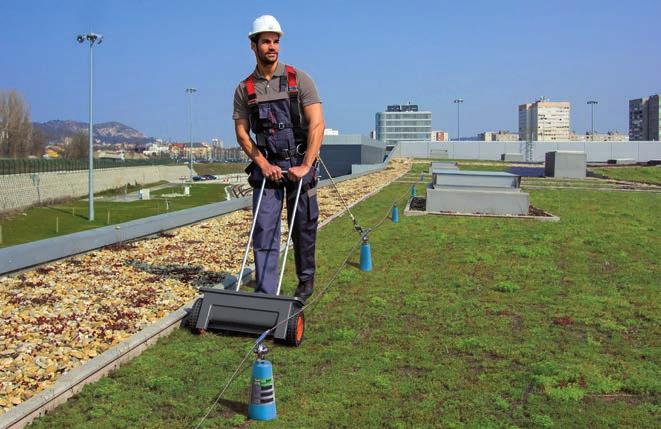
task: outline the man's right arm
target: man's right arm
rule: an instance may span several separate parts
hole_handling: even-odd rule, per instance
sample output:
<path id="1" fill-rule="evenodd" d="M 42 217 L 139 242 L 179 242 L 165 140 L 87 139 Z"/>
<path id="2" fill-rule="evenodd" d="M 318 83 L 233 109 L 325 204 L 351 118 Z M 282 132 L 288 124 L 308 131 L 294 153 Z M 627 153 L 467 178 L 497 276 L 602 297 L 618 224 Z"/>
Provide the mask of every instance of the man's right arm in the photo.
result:
<path id="1" fill-rule="evenodd" d="M 249 121 L 246 119 L 235 119 L 235 130 L 237 141 L 243 150 L 257 166 L 261 169 L 263 176 L 272 181 L 279 180 L 283 178 L 281 170 L 278 166 L 269 163 L 250 136 L 249 131 Z"/>

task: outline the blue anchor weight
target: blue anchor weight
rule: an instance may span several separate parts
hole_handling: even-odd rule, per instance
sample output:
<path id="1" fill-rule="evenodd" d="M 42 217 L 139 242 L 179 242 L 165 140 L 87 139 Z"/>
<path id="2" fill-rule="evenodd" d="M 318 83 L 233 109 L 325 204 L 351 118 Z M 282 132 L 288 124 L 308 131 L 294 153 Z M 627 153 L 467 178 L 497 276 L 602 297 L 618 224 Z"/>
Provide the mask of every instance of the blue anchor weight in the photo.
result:
<path id="1" fill-rule="evenodd" d="M 363 236 L 363 241 L 361 245 L 360 256 L 360 270 L 366 272 L 372 271 L 372 263 L 371 250 L 367 235 Z"/>
<path id="2" fill-rule="evenodd" d="M 258 356 L 252 367 L 252 374 L 250 388 L 250 401 L 248 409 L 248 417 L 253 420 L 267 421 L 276 419 L 277 415 L 275 399 L 275 391 L 272 365 L 270 361 L 263 359 L 269 349 L 263 344 L 259 343 L 255 348 L 255 352 Z"/>
<path id="3" fill-rule="evenodd" d="M 399 214 L 397 205 L 395 203 L 392 208 L 391 219 L 392 217 L 392 222 L 396 224 L 397 223 L 399 222 Z"/>

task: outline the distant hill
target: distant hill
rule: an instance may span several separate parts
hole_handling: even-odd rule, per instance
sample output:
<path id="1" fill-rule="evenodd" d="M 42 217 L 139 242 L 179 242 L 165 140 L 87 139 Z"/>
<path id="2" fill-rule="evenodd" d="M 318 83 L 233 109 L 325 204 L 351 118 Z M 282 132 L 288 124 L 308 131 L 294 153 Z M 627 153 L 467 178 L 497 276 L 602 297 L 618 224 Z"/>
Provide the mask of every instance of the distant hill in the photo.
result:
<path id="1" fill-rule="evenodd" d="M 118 122 L 106 122 L 93 125 L 93 131 L 94 139 L 102 144 L 115 144 L 119 143 L 142 144 L 148 143 L 156 140 L 150 137 L 146 137 L 143 133 L 133 128 Z M 67 137 L 71 137 L 80 131 L 87 132 L 88 127 L 87 123 L 68 120 L 52 120 L 42 123 L 34 122 L 33 126 L 43 132 L 49 142 L 61 142 Z"/>

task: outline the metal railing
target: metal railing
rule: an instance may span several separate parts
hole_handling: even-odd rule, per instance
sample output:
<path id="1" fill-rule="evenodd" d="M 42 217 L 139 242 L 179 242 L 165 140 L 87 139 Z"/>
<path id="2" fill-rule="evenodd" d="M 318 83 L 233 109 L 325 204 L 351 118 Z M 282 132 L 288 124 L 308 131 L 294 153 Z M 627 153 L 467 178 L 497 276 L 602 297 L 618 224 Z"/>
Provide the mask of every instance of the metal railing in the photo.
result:
<path id="1" fill-rule="evenodd" d="M 50 172 L 62 172 L 88 170 L 88 159 L 0 159 L 0 175 L 27 174 Z M 129 167 L 141 166 L 164 165 L 177 165 L 176 160 L 166 159 L 131 159 L 127 160 L 101 159 L 95 159 L 93 165 L 94 169 Z"/>
<path id="2" fill-rule="evenodd" d="M 12 246 L 0 249 L 0 276 L 22 271 L 40 265 L 84 253 L 115 244 L 143 238 L 199 222 L 251 206 L 252 197 L 247 197 L 219 202 L 135 220 L 118 224 Z M 384 163 L 380 164 L 380 168 L 355 174 L 342 176 L 334 179 L 337 183 L 367 175 L 385 168 L 392 158 L 388 157 Z M 331 186 L 331 181 L 327 179 L 319 182 L 319 187 Z"/>

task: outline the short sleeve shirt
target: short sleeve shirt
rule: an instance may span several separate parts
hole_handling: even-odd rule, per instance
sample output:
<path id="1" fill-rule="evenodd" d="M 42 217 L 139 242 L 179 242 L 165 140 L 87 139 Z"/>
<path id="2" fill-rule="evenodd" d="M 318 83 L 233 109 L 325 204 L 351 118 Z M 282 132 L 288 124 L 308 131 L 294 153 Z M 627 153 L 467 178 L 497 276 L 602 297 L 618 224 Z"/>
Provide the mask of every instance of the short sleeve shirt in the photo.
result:
<path id="1" fill-rule="evenodd" d="M 282 75 L 286 80 L 286 72 L 284 63 L 279 63 L 271 80 L 269 81 L 264 78 L 256 67 L 253 73 L 255 91 L 258 101 L 264 101 L 275 100 L 285 98 L 280 91 L 280 87 L 279 80 Z M 301 115 L 301 127 L 308 128 L 303 113 L 303 107 L 317 103 L 322 103 L 314 82 L 309 75 L 296 67 L 297 80 L 299 91 L 299 100 Z M 243 80 L 237 87 L 235 91 L 233 105 L 233 119 L 249 119 L 250 111 L 248 106 L 247 93 Z"/>

